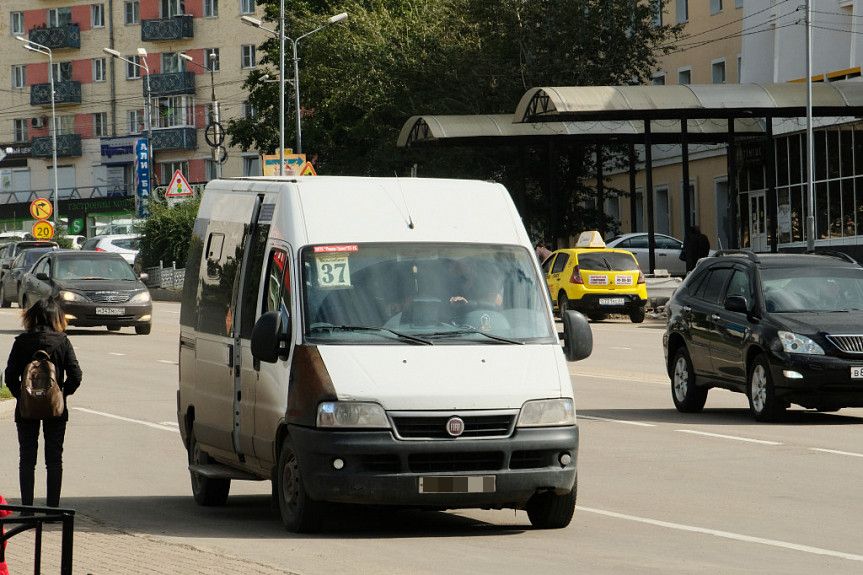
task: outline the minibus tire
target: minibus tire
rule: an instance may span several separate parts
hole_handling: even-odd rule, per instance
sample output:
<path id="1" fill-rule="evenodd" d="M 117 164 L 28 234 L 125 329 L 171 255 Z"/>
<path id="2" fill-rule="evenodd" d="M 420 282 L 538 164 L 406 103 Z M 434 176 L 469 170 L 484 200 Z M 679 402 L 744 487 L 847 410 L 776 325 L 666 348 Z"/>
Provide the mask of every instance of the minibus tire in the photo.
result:
<path id="1" fill-rule="evenodd" d="M 201 506 L 223 506 L 227 501 L 230 489 L 231 479 L 213 478 L 203 477 L 190 470 L 190 475 L 193 497 L 196 503 Z M 209 456 L 198 448 L 194 433 L 194 427 L 189 432 L 188 447 L 188 457 L 190 464 L 208 464 Z"/>
<path id="2" fill-rule="evenodd" d="M 283 525 L 289 531 L 297 533 L 308 533 L 317 531 L 320 527 L 325 505 L 323 503 L 312 500 L 305 489 L 299 467 L 299 462 L 290 437 L 286 436 L 282 444 L 276 470 L 276 496 Z"/>
<path id="3" fill-rule="evenodd" d="M 532 526 L 538 529 L 558 529 L 567 527 L 571 521 L 575 509 L 577 494 L 577 480 L 571 491 L 563 495 L 558 495 L 553 492 L 536 493 L 527 503 L 526 510 Z"/>

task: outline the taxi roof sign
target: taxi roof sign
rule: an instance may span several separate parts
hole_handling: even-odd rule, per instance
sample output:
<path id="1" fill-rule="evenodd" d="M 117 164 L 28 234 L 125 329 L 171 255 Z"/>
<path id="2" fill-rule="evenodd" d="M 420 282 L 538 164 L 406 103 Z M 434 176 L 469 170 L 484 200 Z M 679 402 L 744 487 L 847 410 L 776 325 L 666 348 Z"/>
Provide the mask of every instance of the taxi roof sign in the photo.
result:
<path id="1" fill-rule="evenodd" d="M 576 243 L 576 247 L 583 248 L 605 248 L 606 245 L 599 232 L 594 230 L 595 231 L 586 231 L 581 233 Z"/>

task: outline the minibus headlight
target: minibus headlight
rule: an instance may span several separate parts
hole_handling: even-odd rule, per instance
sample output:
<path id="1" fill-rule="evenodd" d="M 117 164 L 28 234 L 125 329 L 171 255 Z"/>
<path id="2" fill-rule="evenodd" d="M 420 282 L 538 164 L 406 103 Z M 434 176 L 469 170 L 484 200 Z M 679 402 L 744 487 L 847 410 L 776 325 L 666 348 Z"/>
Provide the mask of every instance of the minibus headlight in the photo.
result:
<path id="1" fill-rule="evenodd" d="M 518 427 L 537 427 L 570 426 L 575 424 L 575 414 L 572 400 L 568 398 L 536 400 L 526 402 L 522 407 L 518 422 Z"/>
<path id="2" fill-rule="evenodd" d="M 324 402 L 319 405 L 317 415 L 317 427 L 324 428 L 354 428 L 377 429 L 390 429 L 389 421 L 382 406 L 376 403 L 366 402 L 337 402 Z"/>

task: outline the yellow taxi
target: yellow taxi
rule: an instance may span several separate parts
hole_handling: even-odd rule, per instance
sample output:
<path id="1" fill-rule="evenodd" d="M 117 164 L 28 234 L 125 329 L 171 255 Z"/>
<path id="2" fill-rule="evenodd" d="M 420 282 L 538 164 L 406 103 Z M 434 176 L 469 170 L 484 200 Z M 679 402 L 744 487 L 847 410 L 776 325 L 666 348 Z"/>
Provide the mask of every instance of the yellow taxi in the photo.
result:
<path id="1" fill-rule="evenodd" d="M 542 264 L 550 294 L 561 314 L 569 308 L 583 313 L 593 320 L 599 320 L 611 313 L 626 314 L 634 324 L 644 322 L 647 291 L 644 276 L 635 257 L 631 252 L 621 249 L 607 248 L 598 231 L 581 233 L 575 248 L 556 250 Z"/>

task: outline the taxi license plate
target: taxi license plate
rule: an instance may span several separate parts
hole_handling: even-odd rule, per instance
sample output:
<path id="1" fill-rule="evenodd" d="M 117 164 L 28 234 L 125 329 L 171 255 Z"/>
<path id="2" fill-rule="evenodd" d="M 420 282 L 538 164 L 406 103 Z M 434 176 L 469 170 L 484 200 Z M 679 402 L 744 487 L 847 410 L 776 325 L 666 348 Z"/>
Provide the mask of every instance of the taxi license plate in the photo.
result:
<path id="1" fill-rule="evenodd" d="M 599 305 L 612 306 L 620 306 L 625 305 L 625 298 L 599 298 Z"/>
<path id="2" fill-rule="evenodd" d="M 852 366 L 850 369 L 850 375 L 852 379 L 863 379 L 863 366 Z"/>
<path id="3" fill-rule="evenodd" d="M 419 493 L 494 493 L 496 490 L 496 476 L 433 476 L 429 477 L 419 477 Z"/>
<path id="4" fill-rule="evenodd" d="M 125 315 L 125 308 L 109 307 L 96 307 L 95 310 L 96 315 L 116 316 Z"/>

